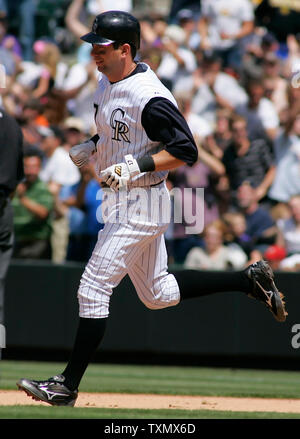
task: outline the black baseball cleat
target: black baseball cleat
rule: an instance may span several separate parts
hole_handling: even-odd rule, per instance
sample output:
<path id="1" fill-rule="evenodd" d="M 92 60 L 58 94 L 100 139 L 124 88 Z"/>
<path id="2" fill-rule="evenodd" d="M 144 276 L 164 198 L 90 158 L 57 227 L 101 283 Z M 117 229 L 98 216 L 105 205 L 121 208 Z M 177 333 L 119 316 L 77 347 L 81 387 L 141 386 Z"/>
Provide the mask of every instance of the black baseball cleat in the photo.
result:
<path id="1" fill-rule="evenodd" d="M 74 407 L 78 394 L 77 390 L 73 391 L 69 390 L 63 383 L 65 379 L 63 375 L 57 375 L 44 381 L 39 381 L 24 379 L 20 379 L 17 383 L 18 388 L 25 391 L 27 395 L 38 401 L 43 401 L 51 405 L 56 406 L 69 406 Z"/>
<path id="2" fill-rule="evenodd" d="M 270 310 L 277 321 L 282 322 L 286 320 L 287 313 L 285 309 L 285 304 L 283 300 L 283 294 L 279 292 L 274 282 L 274 276 L 273 272 L 271 268 L 266 261 L 262 260 L 251 265 L 245 270 L 245 274 L 253 281 L 253 291 L 247 295 L 253 299 L 254 298 L 264 303 Z"/>

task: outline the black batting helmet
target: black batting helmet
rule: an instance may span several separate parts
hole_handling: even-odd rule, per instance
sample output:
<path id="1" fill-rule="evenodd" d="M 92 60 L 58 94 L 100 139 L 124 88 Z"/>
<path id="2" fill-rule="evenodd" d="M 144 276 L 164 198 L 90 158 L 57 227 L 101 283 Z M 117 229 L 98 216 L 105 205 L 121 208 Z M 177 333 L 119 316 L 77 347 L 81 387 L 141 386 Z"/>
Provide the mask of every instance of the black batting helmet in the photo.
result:
<path id="1" fill-rule="evenodd" d="M 139 22 L 135 17 L 128 13 L 123 11 L 108 11 L 101 14 L 97 15 L 93 23 L 92 31 L 82 36 L 81 39 L 86 42 L 94 44 L 107 45 L 116 42 L 122 42 L 131 44 L 138 50 L 140 46 L 140 26 Z"/>

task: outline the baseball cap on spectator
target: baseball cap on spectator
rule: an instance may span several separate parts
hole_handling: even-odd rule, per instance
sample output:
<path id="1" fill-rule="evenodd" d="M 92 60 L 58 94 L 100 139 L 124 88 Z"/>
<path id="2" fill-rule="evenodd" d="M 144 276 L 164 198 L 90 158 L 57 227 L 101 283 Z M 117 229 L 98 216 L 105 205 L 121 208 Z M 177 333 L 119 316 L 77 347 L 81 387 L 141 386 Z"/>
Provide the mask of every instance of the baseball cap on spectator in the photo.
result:
<path id="1" fill-rule="evenodd" d="M 42 137 L 49 137 L 54 136 L 54 132 L 51 129 L 51 128 L 45 126 L 41 126 L 37 129 L 39 133 Z"/>
<path id="2" fill-rule="evenodd" d="M 262 41 L 262 45 L 264 45 L 268 47 L 272 46 L 273 44 L 277 44 L 278 42 L 275 36 L 272 32 L 268 32 L 263 36 Z"/>
<path id="3" fill-rule="evenodd" d="M 43 152 L 41 150 L 38 146 L 31 144 L 24 144 L 24 157 L 29 157 L 34 156 L 38 157 L 42 160 L 44 156 Z"/>
<path id="4" fill-rule="evenodd" d="M 84 131 L 84 126 L 83 122 L 80 118 L 74 117 L 68 117 L 64 122 L 64 127 L 67 129 L 72 129 L 82 132 L 80 131 Z"/>
<path id="5" fill-rule="evenodd" d="M 285 248 L 282 247 L 277 245 L 272 245 L 268 247 L 264 254 L 264 258 L 268 260 L 269 261 L 279 261 L 283 260 L 286 256 L 287 254 Z"/>
<path id="6" fill-rule="evenodd" d="M 194 15 L 192 11 L 188 9 L 183 9 L 178 12 L 176 17 L 179 23 L 186 21 L 194 20 Z"/>
<path id="7" fill-rule="evenodd" d="M 64 141 L 64 135 L 62 130 L 56 126 L 53 125 L 49 127 L 43 126 L 39 126 L 37 129 L 39 133 L 42 137 L 54 137 L 58 138 L 62 141 Z"/>

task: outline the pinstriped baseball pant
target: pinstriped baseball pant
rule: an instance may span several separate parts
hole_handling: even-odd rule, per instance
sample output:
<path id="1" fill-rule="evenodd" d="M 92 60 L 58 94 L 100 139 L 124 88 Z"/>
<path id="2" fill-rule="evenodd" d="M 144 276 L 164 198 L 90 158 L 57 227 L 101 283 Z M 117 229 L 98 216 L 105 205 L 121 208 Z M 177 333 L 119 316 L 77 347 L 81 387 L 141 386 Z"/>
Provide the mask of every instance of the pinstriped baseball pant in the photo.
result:
<path id="1" fill-rule="evenodd" d="M 98 241 L 82 276 L 78 292 L 80 318 L 108 318 L 110 298 L 114 289 L 127 273 L 130 277 L 140 299 L 149 309 L 160 309 L 176 305 L 180 299 L 179 287 L 174 276 L 167 271 L 167 254 L 163 235 L 168 226 L 169 217 L 162 218 L 162 213 L 168 210 L 170 202 L 169 195 L 164 182 L 155 188 L 130 189 L 122 194 L 106 192 L 106 200 L 102 202 L 103 209 L 108 209 L 104 228 L 99 232 Z"/>

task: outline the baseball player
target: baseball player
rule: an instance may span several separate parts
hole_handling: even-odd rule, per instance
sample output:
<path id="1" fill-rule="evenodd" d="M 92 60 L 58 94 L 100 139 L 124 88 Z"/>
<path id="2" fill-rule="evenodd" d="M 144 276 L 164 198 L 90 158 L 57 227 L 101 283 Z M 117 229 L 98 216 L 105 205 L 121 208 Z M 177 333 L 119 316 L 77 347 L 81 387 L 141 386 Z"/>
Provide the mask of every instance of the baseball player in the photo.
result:
<path id="1" fill-rule="evenodd" d="M 69 362 L 62 373 L 43 381 L 24 379 L 18 380 L 18 387 L 34 398 L 55 405 L 74 406 L 78 393 L 78 388 L 85 371 L 104 335 L 112 292 L 126 274 L 130 276 L 140 300 L 150 309 L 160 309 L 177 305 L 181 300 L 219 292 L 240 291 L 263 302 L 278 321 L 285 321 L 286 313 L 282 297 L 275 286 L 271 269 L 264 261 L 251 265 L 244 271 L 215 274 L 190 270 L 189 276 L 181 272 L 174 275 L 168 273 L 164 235 L 169 223 L 169 219 L 154 213 L 162 202 L 164 212 L 168 206 L 169 198 L 165 182 L 169 170 L 185 164 L 192 165 L 197 161 L 197 147 L 185 120 L 179 111 L 172 95 L 162 84 L 147 64 L 133 61 L 140 44 L 140 26 L 138 20 L 130 14 L 119 11 L 109 11 L 99 15 L 95 18 L 91 32 L 81 38 L 93 45 L 91 53 L 101 75 L 94 101 L 97 134 L 85 143 L 72 147 L 70 157 L 77 166 L 84 166 L 92 154 L 96 154 L 96 172 L 107 188 L 104 203 L 108 211 L 104 217 L 105 225 L 99 234 L 97 244 L 81 278 L 78 294 L 80 319 L 74 346 Z"/>

